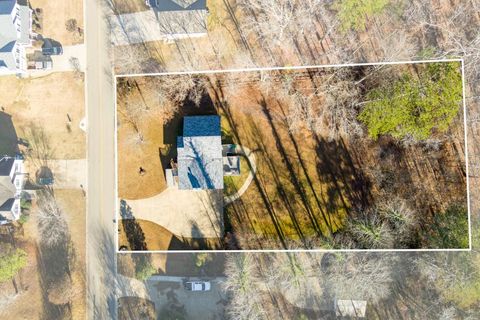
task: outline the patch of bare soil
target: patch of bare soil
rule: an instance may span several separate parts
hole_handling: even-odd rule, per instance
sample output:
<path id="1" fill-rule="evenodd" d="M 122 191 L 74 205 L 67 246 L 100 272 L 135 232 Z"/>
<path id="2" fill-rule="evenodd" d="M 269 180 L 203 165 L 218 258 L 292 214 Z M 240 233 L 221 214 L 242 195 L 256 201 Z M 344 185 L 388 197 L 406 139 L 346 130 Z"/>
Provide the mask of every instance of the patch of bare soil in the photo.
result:
<path id="1" fill-rule="evenodd" d="M 156 320 L 155 305 L 153 302 L 149 300 L 136 297 L 121 297 L 118 301 L 118 315 L 120 320 L 144 319 L 147 320 Z"/>
<path id="2" fill-rule="evenodd" d="M 41 0 L 30 0 L 30 5 L 34 10 L 38 8 L 42 10 L 42 26 L 41 33 L 44 38 L 50 38 L 61 43 L 64 46 L 82 43 L 84 37 L 77 33 L 67 30 L 66 26 L 66 22 L 71 19 L 75 19 L 78 27 L 83 30 L 83 0 L 65 0 L 61 1 Z"/>
<path id="3" fill-rule="evenodd" d="M 114 13 L 117 14 L 125 14 L 149 10 L 149 8 L 146 4 L 144 0 L 113 0 L 112 3 L 112 8 Z"/>
<path id="4" fill-rule="evenodd" d="M 85 299 L 86 281 L 86 259 L 85 255 L 86 245 L 86 200 L 82 190 L 56 190 L 55 195 L 59 204 L 64 211 L 70 229 L 70 233 L 73 244 L 76 257 L 75 261 L 74 270 L 72 277 L 73 286 L 77 288 L 78 293 L 76 298 L 72 303 L 72 314 L 74 319 L 83 319 L 86 315 L 86 303 Z"/>

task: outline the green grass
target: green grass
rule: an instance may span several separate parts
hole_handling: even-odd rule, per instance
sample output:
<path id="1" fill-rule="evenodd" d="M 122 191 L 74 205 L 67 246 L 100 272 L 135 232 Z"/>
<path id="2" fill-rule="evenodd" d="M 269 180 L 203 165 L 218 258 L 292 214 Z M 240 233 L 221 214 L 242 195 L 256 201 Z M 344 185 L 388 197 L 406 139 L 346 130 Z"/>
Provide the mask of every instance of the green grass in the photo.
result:
<path id="1" fill-rule="evenodd" d="M 243 184 L 246 180 L 249 174 L 250 170 L 246 157 L 242 156 L 240 158 L 240 168 L 241 172 L 239 176 L 224 176 L 224 194 L 228 196 L 231 195 L 235 194 L 239 188 L 241 188 Z"/>

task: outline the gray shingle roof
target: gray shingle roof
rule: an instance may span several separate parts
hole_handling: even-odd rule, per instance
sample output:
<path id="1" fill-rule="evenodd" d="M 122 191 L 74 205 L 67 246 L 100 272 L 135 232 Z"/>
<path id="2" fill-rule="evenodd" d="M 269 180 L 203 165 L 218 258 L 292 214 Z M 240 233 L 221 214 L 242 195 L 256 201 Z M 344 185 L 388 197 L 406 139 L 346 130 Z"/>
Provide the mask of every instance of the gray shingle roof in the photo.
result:
<path id="1" fill-rule="evenodd" d="M 6 158 L 0 158 L 0 207 L 4 208 L 6 203 L 11 199 L 15 198 L 16 189 L 9 175 L 11 171 L 12 167 L 14 163 L 14 159 L 10 157 Z"/>
<path id="2" fill-rule="evenodd" d="M 159 11 L 166 11 L 187 10 L 206 10 L 206 0 L 149 0 L 150 6 L 154 8 Z"/>
<path id="3" fill-rule="evenodd" d="M 223 189 L 223 164 L 221 138 L 220 120 L 220 116 L 194 116 L 184 118 L 184 126 L 183 137 L 179 137 L 179 142 L 177 145 L 177 154 L 179 189 Z"/>

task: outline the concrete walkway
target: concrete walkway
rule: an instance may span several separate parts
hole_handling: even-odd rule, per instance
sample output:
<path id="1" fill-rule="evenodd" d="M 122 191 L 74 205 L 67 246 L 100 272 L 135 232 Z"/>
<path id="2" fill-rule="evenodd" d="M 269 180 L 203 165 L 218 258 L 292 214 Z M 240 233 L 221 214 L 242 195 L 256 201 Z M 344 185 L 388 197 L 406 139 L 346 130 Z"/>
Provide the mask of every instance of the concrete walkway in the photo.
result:
<path id="1" fill-rule="evenodd" d="M 165 228 L 177 236 L 181 237 L 196 238 L 218 238 L 223 236 L 223 194 L 222 190 L 179 190 L 175 188 L 169 188 L 159 194 L 149 198 L 137 200 L 125 200 L 129 207 L 134 218 L 151 221 Z"/>
<path id="2" fill-rule="evenodd" d="M 240 198 L 246 191 L 250 185 L 254 178 L 257 171 L 256 163 L 256 159 L 254 153 L 249 149 L 245 147 L 241 146 L 236 146 L 234 153 L 240 155 L 246 156 L 250 164 L 251 169 L 247 178 L 242 186 L 238 189 L 236 193 L 230 196 L 224 196 L 224 205 L 226 206 Z"/>

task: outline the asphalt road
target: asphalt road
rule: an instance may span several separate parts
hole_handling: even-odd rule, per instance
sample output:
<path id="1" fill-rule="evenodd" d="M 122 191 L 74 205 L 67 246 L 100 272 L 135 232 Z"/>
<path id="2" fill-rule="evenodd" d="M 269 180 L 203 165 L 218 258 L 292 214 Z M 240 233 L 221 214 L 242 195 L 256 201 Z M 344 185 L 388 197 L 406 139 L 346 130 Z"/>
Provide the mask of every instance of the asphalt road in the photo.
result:
<path id="1" fill-rule="evenodd" d="M 104 1 L 92 0 L 85 0 L 85 40 L 87 49 L 86 88 L 86 105 L 87 109 L 88 145 L 87 153 L 88 165 L 87 210 L 87 319 L 117 319 L 116 274 L 116 262 L 114 213 L 114 95 L 111 62 L 109 55 L 109 39 L 106 21 L 101 5 Z"/>

